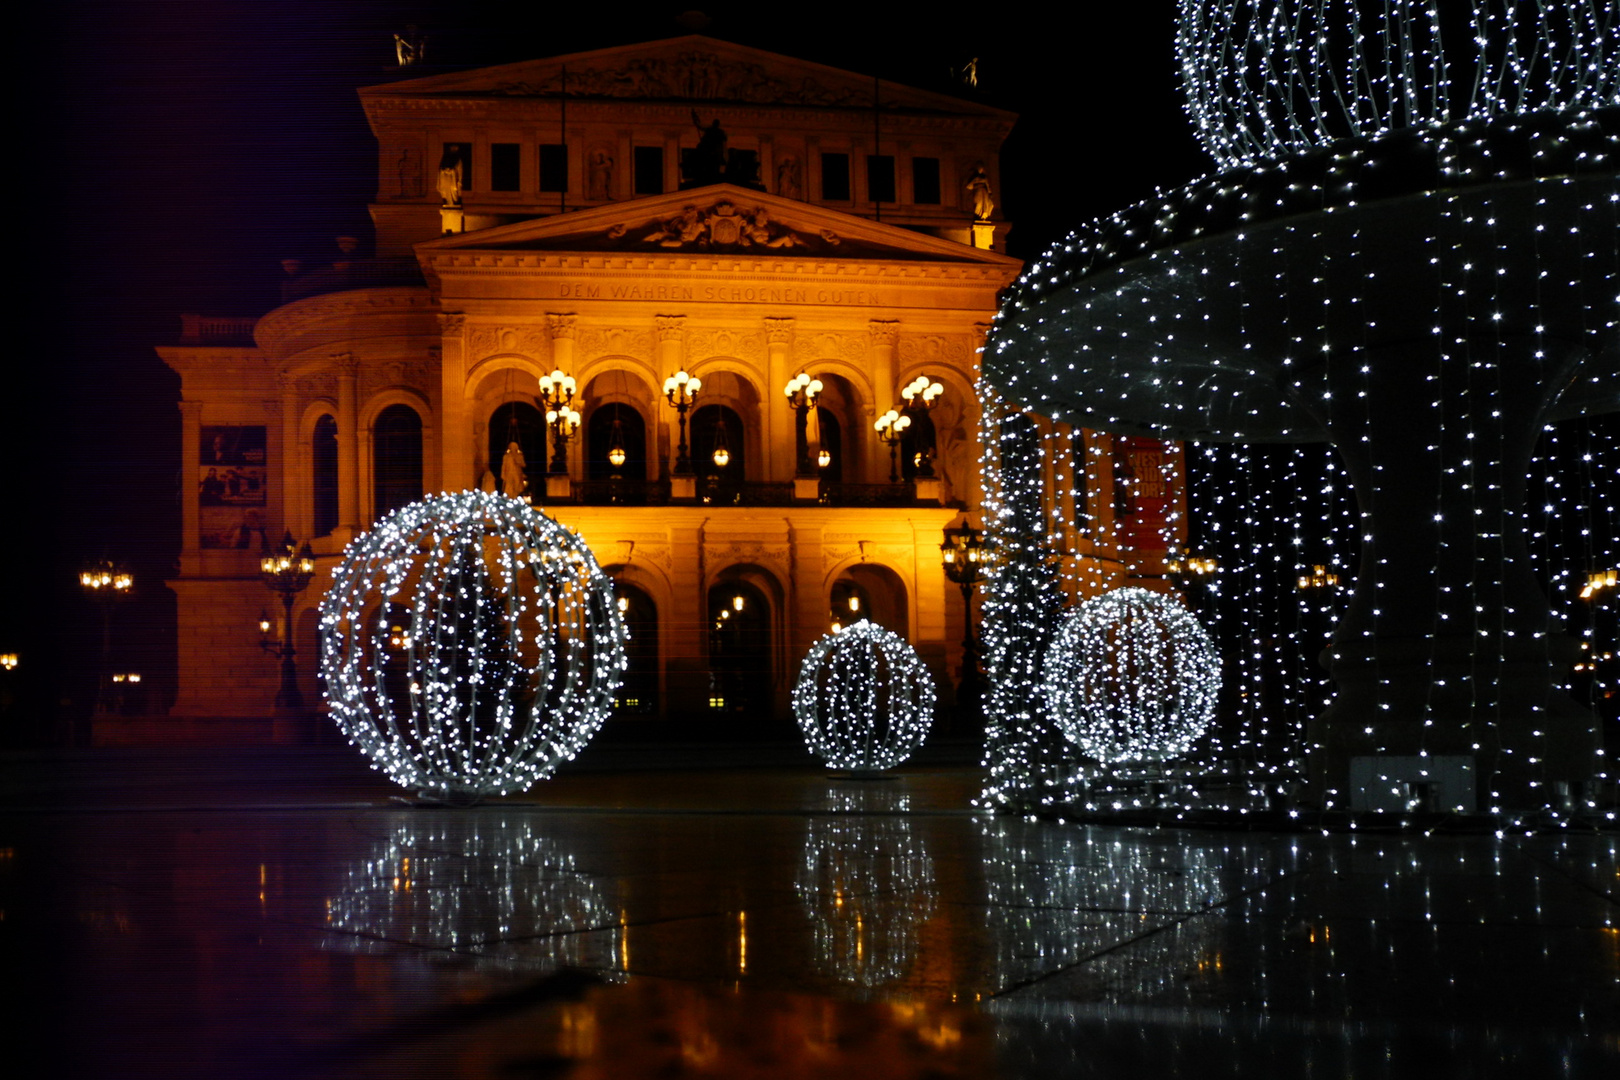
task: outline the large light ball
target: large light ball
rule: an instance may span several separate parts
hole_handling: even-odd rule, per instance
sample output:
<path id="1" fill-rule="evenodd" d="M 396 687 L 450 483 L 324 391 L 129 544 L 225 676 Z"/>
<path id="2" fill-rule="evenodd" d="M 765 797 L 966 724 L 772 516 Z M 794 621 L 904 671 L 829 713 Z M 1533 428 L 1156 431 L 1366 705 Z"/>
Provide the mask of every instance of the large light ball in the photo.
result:
<path id="1" fill-rule="evenodd" d="M 864 620 L 820 638 L 806 654 L 793 695 L 793 708 L 810 750 L 834 769 L 881 770 L 899 766 L 922 744 L 932 723 L 935 694 L 932 678 L 909 643 L 891 631 Z"/>
<path id="2" fill-rule="evenodd" d="M 330 712 L 344 733 L 396 782 L 427 797 L 459 802 L 524 790 L 580 751 L 608 717 L 625 668 L 624 629 L 607 579 L 578 535 L 518 500 L 494 493 L 469 491 L 430 497 L 394 512 L 349 545 L 320 606 L 322 666 Z"/>
<path id="3" fill-rule="evenodd" d="M 1042 672 L 1050 716 L 1065 736 L 1087 756 L 1108 763 L 1163 761 L 1184 755 L 1212 723 L 1220 684 L 1220 662 L 1207 632 L 1177 599 L 1130 586 L 1095 596 L 1067 614 L 1046 653 Z"/>

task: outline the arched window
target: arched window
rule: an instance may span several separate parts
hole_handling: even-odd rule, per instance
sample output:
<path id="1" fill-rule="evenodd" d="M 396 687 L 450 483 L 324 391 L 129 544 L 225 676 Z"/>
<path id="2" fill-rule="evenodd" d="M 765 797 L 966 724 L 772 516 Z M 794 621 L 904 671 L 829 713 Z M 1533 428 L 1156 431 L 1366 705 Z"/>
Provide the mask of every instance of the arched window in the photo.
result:
<path id="1" fill-rule="evenodd" d="M 506 491 L 503 469 L 508 444 L 517 441 L 524 456 L 529 491 L 544 487 L 544 477 L 548 467 L 546 428 L 544 417 L 537 408 L 524 402 L 509 402 L 496 409 L 490 418 L 488 429 L 488 467 L 497 479 L 497 490 Z"/>
<path id="2" fill-rule="evenodd" d="M 373 426 L 374 478 L 374 517 L 378 518 L 422 498 L 423 470 L 422 423 L 415 410 L 403 404 L 388 406 L 379 414 Z"/>
<path id="3" fill-rule="evenodd" d="M 767 716 L 772 704 L 771 625 L 769 604 L 760 589 L 747 581 L 733 580 L 714 585 L 708 592 L 710 689 L 708 705 L 711 711 L 741 712 Z"/>
<path id="4" fill-rule="evenodd" d="M 617 603 L 629 634 L 626 649 L 627 664 L 621 686 L 616 694 L 615 707 L 619 714 L 649 714 L 657 711 L 659 682 L 658 618 L 656 604 L 646 592 L 626 582 L 615 580 L 614 587 Z"/>
<path id="5" fill-rule="evenodd" d="M 737 413 L 727 406 L 710 404 L 694 411 L 690 429 L 690 450 L 694 471 L 699 479 L 699 492 L 704 501 L 729 504 L 739 501 L 746 472 L 743 425 Z"/>
<path id="6" fill-rule="evenodd" d="M 594 480 L 605 480 L 617 477 L 639 482 L 646 479 L 646 425 L 641 413 L 631 406 L 618 403 L 609 403 L 595 409 L 588 424 L 587 463 L 588 477 Z M 609 456 L 616 446 L 625 453 L 622 465 L 614 466 Z"/>
<path id="7" fill-rule="evenodd" d="M 339 502 L 338 479 L 338 433 L 335 419 L 329 414 L 323 414 L 317 420 L 314 428 L 312 446 L 312 533 L 317 537 L 330 535 L 338 524 Z"/>
<path id="8" fill-rule="evenodd" d="M 920 411 L 912 414 L 912 423 L 903 433 L 899 453 L 902 478 L 909 481 L 920 475 L 935 476 L 932 457 L 937 451 L 936 431 L 929 413 Z M 925 460 L 920 455 L 928 455 Z"/>
<path id="9" fill-rule="evenodd" d="M 820 449 L 828 454 L 828 465 L 819 468 L 819 474 L 822 479 L 829 482 L 841 482 L 843 478 L 843 453 L 841 433 L 841 426 L 836 414 L 829 408 L 818 406 L 816 410 Z"/>

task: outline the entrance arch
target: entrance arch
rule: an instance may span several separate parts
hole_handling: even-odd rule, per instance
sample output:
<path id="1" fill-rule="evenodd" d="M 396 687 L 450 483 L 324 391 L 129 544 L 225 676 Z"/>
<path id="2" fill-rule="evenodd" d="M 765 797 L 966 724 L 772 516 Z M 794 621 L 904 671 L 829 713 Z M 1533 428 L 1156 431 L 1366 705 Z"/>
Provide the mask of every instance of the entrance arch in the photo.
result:
<path id="1" fill-rule="evenodd" d="M 709 588 L 706 607 L 710 681 L 707 708 L 712 713 L 746 713 L 765 719 L 774 709 L 776 632 L 775 604 L 752 575 L 739 573 L 726 576 Z"/>
<path id="2" fill-rule="evenodd" d="M 887 629 L 909 641 L 909 599 L 905 583 L 896 572 L 885 566 L 868 563 L 857 563 L 847 567 L 834 578 L 829 591 L 829 619 L 842 616 L 845 625 L 862 617 Z M 851 599 L 855 600 L 859 610 L 850 608 Z"/>

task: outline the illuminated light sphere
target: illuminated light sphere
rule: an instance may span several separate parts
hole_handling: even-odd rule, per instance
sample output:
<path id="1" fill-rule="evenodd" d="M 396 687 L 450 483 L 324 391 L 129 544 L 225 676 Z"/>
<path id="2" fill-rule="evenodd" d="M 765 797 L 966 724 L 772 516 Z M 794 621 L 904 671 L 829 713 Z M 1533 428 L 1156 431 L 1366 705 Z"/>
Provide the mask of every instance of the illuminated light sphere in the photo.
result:
<path id="1" fill-rule="evenodd" d="M 1179 0 L 1177 55 L 1189 111 L 1201 143 L 1225 168 L 1317 148 L 1342 138 L 1379 135 L 1391 131 L 1549 111 L 1611 106 L 1620 90 L 1613 8 L 1602 0 L 1474 0 L 1467 13 L 1441 10 L 1455 6 L 1420 0 Z"/>
<path id="2" fill-rule="evenodd" d="M 1211 639 L 1195 618 L 1176 599 L 1129 586 L 1093 597 L 1067 615 L 1046 653 L 1043 670 L 1044 689 L 1051 716 L 1065 736 L 1087 756 L 1108 763 L 1164 761 L 1186 754 L 1213 721 L 1220 681 L 1220 663 Z"/>
<path id="3" fill-rule="evenodd" d="M 427 797 L 460 803 L 524 790 L 576 755 L 607 719 L 625 668 L 624 629 L 609 582 L 578 535 L 513 497 L 468 490 L 432 496 L 394 512 L 349 545 L 320 606 L 322 665 L 330 711 L 343 733 L 396 782 Z"/>
<path id="4" fill-rule="evenodd" d="M 809 748 L 832 769 L 885 770 L 901 764 L 923 743 L 932 724 L 935 692 L 931 676 L 909 643 L 892 632 L 864 619 L 819 639 L 806 654 L 793 695 L 793 709 Z"/>

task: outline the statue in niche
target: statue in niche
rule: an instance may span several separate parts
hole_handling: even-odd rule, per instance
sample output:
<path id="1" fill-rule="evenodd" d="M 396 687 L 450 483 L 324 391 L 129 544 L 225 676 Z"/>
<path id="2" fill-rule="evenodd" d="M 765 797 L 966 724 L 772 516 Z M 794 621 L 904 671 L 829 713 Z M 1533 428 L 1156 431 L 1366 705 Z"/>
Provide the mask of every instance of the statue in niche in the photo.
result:
<path id="1" fill-rule="evenodd" d="M 401 150 L 396 166 L 398 181 L 398 194 L 406 199 L 422 196 L 422 170 L 419 151 L 411 147 L 406 147 Z"/>
<path id="2" fill-rule="evenodd" d="M 526 464 L 525 456 L 518 442 L 514 440 L 510 442 L 503 456 L 501 468 L 501 479 L 503 493 L 510 497 L 518 498 L 524 495 L 527 489 Z"/>
<path id="3" fill-rule="evenodd" d="M 693 122 L 702 133 L 691 155 L 689 180 L 695 187 L 719 183 L 725 179 L 727 136 L 717 117 L 709 126 L 703 125 L 695 108 L 692 112 Z"/>
<path id="4" fill-rule="evenodd" d="M 437 189 L 446 208 L 460 207 L 463 185 L 463 164 L 458 150 L 448 150 L 441 160 L 438 175 Z"/>
<path id="5" fill-rule="evenodd" d="M 781 197 L 798 200 L 802 199 L 802 191 L 799 159 L 791 155 L 785 155 L 779 160 L 776 172 L 777 194 Z"/>
<path id="6" fill-rule="evenodd" d="M 984 166 L 981 162 L 965 187 L 973 199 L 973 214 L 978 221 L 988 221 L 995 207 L 990 184 Z"/>
<path id="7" fill-rule="evenodd" d="M 594 201 L 606 201 L 611 199 L 613 159 L 606 151 L 599 149 L 592 154 L 588 168 L 588 198 Z"/>

